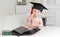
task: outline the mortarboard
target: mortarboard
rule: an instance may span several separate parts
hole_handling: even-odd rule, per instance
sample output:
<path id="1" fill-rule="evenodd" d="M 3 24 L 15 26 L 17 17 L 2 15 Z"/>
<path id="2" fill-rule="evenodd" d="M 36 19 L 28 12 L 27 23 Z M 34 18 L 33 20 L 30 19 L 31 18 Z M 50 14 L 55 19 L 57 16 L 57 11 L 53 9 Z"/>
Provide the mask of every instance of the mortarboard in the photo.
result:
<path id="1" fill-rule="evenodd" d="M 33 8 L 40 10 L 42 13 L 43 9 L 49 10 L 45 7 L 45 6 L 40 3 L 31 2 L 29 3 L 33 4 Z"/>

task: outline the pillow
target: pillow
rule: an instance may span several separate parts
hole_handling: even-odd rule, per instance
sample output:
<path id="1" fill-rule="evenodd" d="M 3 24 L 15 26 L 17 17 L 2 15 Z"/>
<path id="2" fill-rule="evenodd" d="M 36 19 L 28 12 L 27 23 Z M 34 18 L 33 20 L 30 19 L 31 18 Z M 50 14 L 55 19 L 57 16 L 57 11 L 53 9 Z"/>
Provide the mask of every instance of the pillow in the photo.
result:
<path id="1" fill-rule="evenodd" d="M 3 30 L 9 30 L 10 31 L 20 26 L 28 25 L 27 24 L 27 17 L 30 15 L 26 14 L 21 14 L 23 15 L 14 15 L 6 16 L 6 19 L 3 26 Z"/>

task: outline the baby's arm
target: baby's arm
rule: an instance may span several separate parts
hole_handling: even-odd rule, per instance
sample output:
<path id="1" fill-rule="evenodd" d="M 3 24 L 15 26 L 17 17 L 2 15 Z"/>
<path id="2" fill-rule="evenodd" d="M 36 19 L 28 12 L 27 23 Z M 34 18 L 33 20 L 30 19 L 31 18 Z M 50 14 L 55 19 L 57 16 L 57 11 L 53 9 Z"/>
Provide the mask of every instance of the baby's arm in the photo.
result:
<path id="1" fill-rule="evenodd" d="M 27 21 L 29 26 L 30 26 L 32 22 L 33 14 L 32 14 L 28 17 Z"/>
<path id="2" fill-rule="evenodd" d="M 43 26 L 43 22 L 41 17 L 39 21 L 39 26 L 42 27 Z"/>

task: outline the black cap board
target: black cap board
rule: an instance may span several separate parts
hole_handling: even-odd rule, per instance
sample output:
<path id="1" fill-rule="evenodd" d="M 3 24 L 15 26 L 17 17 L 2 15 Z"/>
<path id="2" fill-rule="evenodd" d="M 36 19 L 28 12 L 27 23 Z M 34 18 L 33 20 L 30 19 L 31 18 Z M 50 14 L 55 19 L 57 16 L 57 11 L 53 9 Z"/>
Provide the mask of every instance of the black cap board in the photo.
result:
<path id="1" fill-rule="evenodd" d="M 30 3 L 34 5 L 32 6 L 36 9 L 40 10 L 42 13 L 43 9 L 49 10 L 45 7 L 45 6 L 40 3 L 30 2 Z"/>

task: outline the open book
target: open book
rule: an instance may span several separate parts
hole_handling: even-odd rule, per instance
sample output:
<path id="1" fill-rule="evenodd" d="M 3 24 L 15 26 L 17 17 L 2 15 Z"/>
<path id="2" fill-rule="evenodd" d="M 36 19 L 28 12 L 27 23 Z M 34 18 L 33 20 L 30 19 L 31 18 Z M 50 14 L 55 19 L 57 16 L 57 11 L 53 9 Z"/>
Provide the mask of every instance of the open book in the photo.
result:
<path id="1" fill-rule="evenodd" d="M 12 35 L 30 35 L 35 33 L 41 29 L 37 28 L 36 28 L 29 30 L 27 28 L 21 27 L 19 27 L 17 28 L 10 32 L 12 32 Z"/>

